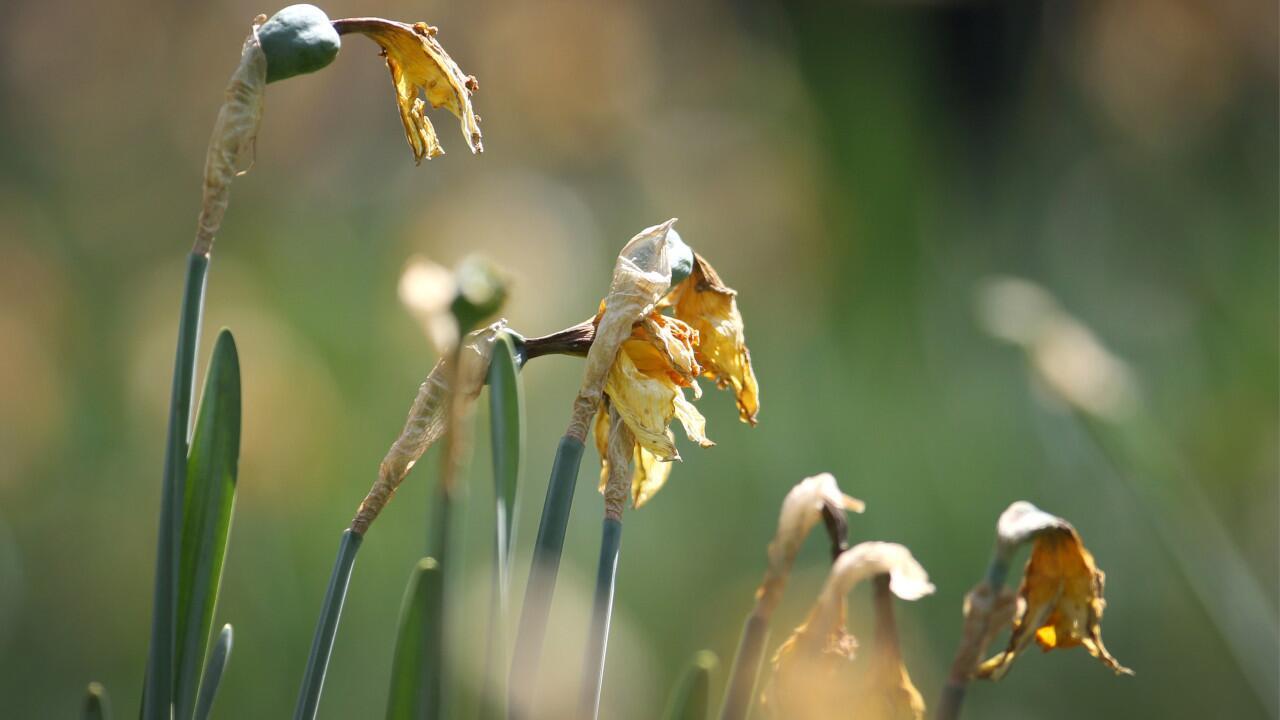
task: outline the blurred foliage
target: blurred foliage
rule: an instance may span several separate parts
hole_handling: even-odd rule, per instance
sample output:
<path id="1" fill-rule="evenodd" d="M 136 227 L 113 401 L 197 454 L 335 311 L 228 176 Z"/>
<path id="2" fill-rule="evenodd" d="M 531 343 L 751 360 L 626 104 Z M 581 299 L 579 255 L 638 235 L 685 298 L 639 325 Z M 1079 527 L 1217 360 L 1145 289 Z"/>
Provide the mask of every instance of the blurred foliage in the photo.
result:
<path id="1" fill-rule="evenodd" d="M 1119 680 L 1078 652 L 1029 657 L 1002 684 L 973 686 L 966 712 L 980 718 L 1263 717 L 1202 609 L 1103 458 L 1071 418 L 1034 391 L 1018 353 L 984 336 L 972 315 L 974 285 L 995 272 L 1040 282 L 1132 367 L 1156 419 L 1277 603 L 1277 264 L 1277 7 L 1189 0 L 823 3 L 681 2 L 406 3 L 324 6 L 330 16 L 377 15 L 432 22 L 456 59 L 479 77 L 487 152 L 476 159 L 460 149 L 416 168 L 409 160 L 375 47 L 352 40 L 328 70 L 270 87 L 254 170 L 238 183 L 211 269 L 202 368 L 219 326 L 234 327 L 241 351 L 245 410 L 238 504 L 216 623 L 235 618 L 238 643 L 216 706 L 222 717 L 284 717 L 293 706 L 337 535 L 361 498 L 434 356 L 395 294 L 401 264 L 416 252 L 449 264 L 476 250 L 514 272 L 508 318 L 527 335 L 557 330 L 590 316 L 607 285 L 613 254 L 637 229 L 677 215 L 682 235 L 737 289 L 764 398 L 758 429 L 739 424 L 731 402 L 702 402 L 715 450 L 690 454 L 671 485 L 647 508 L 628 515 L 601 716 L 650 718 L 691 653 L 704 647 L 730 658 L 783 494 L 800 477 L 829 469 L 869 510 L 851 521 L 852 538 L 905 542 L 930 572 L 938 594 L 900 611 L 905 660 L 932 703 L 959 635 L 961 597 L 983 571 L 997 513 L 1019 497 L 1073 520 L 1108 576 L 1107 645 L 1138 676 Z M 146 0 L 112 4 L 16 0 L 0 35 L 0 321 L 0 716 L 69 716 L 91 678 L 123 691 L 143 678 L 165 411 L 181 265 L 194 228 L 205 142 L 250 17 L 276 9 L 237 1 L 194 6 Z M 421 557 L 434 452 L 407 483 L 366 541 L 333 657 L 322 718 L 361 717 L 385 697 L 405 569 Z M 579 360 L 534 362 L 524 373 L 530 430 L 512 592 L 519 598 L 551 457 L 579 377 Z M 580 483 L 546 656 L 577 658 L 583 645 L 601 503 L 593 482 Z M 464 525 L 471 624 L 486 622 L 492 512 L 488 463 L 473 462 Z M 812 540 L 777 618 L 798 623 L 825 575 L 826 547 Z M 547 663 L 548 706 L 575 698 L 577 663 Z M 868 602 L 852 604 L 852 630 L 867 632 Z M 478 671 L 482 646 L 458 665 Z M 486 433 L 477 433 L 476 458 L 487 458 Z M 64 52 L 54 34 L 81 40 Z"/>

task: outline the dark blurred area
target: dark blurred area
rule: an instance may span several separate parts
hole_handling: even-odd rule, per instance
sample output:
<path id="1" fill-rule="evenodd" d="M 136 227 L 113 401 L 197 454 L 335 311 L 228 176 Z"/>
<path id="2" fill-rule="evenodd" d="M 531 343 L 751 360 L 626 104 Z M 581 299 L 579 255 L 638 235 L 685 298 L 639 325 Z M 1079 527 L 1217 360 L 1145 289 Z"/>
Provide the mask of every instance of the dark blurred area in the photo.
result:
<path id="1" fill-rule="evenodd" d="M 416 253 L 450 265 L 468 252 L 484 252 L 513 274 L 507 318 L 526 335 L 570 326 L 595 310 L 618 248 L 640 228 L 677 216 L 681 235 L 737 290 L 764 399 L 758 428 L 739 424 L 731 397 L 709 390 L 699 404 L 716 448 L 689 448 L 666 488 L 644 509 L 628 513 L 601 717 L 652 718 L 686 657 L 705 646 L 729 663 L 785 490 L 805 476 L 829 470 L 869 508 L 849 521 L 853 538 L 904 542 L 929 571 L 939 592 L 899 610 L 906 660 L 927 700 L 934 702 L 959 636 L 962 598 L 985 568 L 999 511 L 1022 498 L 1073 522 L 1107 575 L 1106 644 L 1137 676 L 1118 679 L 1080 650 L 1029 655 L 1002 683 L 974 685 L 966 711 L 971 718 L 1267 718 L 1176 557 L 1199 550 L 1162 541 L 1113 460 L 1035 383 L 1021 352 L 990 337 L 974 315 L 975 290 L 992 275 L 1020 276 L 1045 289 L 1126 364 L 1154 433 L 1176 452 L 1165 460 L 1193 482 L 1263 588 L 1274 628 L 1278 578 L 1278 215 L 1277 6 L 1237 0 L 1117 0 L 1020 2 L 396 2 L 322 4 L 327 14 L 429 21 L 462 69 L 479 77 L 486 153 L 471 158 L 451 116 L 432 114 L 447 155 L 415 167 L 400 130 L 386 70 L 372 43 L 349 36 L 332 68 L 269 87 L 254 169 L 237 182 L 211 267 L 203 359 L 221 325 L 237 334 L 246 403 L 239 492 L 217 621 L 236 625 L 236 648 L 214 712 L 221 717 L 281 717 L 291 712 L 337 541 L 435 357 L 395 294 L 401 268 Z M 16 1 L 0 35 L 0 479 L 0 717 L 70 717 L 88 680 L 101 680 L 126 716 L 139 696 L 146 654 L 165 411 L 184 255 L 193 236 L 205 143 L 251 17 L 277 9 L 246 3 Z M 435 453 L 420 465 L 364 543 L 330 669 L 321 716 L 341 719 L 382 713 L 403 584 L 424 546 Z M 599 537 L 594 457 L 586 459 L 575 505 L 543 672 L 545 698 L 574 698 Z M 528 552 L 553 456 L 581 371 L 577 358 L 533 362 L 524 373 L 529 428 L 518 542 Z M 467 507 L 463 607 L 487 608 L 491 481 L 481 411 Z M 774 643 L 803 618 L 827 571 L 824 541 L 811 539 L 778 617 Z M 866 593 L 855 593 L 850 629 L 866 631 Z M 481 609 L 454 631 L 471 638 L 486 619 Z M 470 673 L 481 663 L 480 643 L 456 664 Z M 517 599 L 528 565 L 522 553 L 515 575 Z"/>

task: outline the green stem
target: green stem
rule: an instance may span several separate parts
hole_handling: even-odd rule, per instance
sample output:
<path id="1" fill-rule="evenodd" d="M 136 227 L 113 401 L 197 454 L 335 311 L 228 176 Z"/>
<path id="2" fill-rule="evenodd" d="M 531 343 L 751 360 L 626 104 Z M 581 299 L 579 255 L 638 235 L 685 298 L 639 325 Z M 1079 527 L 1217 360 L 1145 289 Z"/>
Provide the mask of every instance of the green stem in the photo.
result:
<path id="1" fill-rule="evenodd" d="M 209 261 L 208 255 L 194 252 L 189 255 L 180 317 L 171 395 L 162 489 L 152 613 L 152 628 L 142 710 L 143 720 L 170 720 L 173 709 L 179 565 L 187 454 L 191 429 L 195 366 Z"/>
<path id="2" fill-rule="evenodd" d="M 720 715 L 721 720 L 742 720 L 748 716 L 753 702 L 756 685 L 763 659 L 768 637 L 768 618 L 758 611 L 753 611 L 745 623 L 725 693 Z"/>
<path id="3" fill-rule="evenodd" d="M 600 552 L 591 621 L 583 668 L 583 684 L 578 718 L 595 720 L 598 716 L 609 630 L 616 584 L 617 566 L 622 534 L 622 523 L 618 519 L 606 517 L 603 521 Z"/>
<path id="4" fill-rule="evenodd" d="M 308 660 L 303 682 L 294 716 L 295 720 L 311 720 L 316 715 L 326 673 L 345 599 L 355 559 L 363 537 L 348 529 L 343 534 L 331 577 L 322 606 Z"/>
<path id="5" fill-rule="evenodd" d="M 584 446 L 581 440 L 567 435 L 561 438 L 552 470 L 534 549 L 529 578 L 517 635 L 509 685 L 508 718 L 520 718 L 533 698 L 539 661 L 574 492 Z"/>

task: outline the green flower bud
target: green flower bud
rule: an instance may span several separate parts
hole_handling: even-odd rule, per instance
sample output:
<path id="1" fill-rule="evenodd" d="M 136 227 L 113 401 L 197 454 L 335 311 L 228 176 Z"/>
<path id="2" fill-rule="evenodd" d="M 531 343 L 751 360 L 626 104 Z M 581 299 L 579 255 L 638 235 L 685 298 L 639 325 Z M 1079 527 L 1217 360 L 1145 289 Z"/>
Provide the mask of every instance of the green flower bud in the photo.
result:
<path id="1" fill-rule="evenodd" d="M 283 8 L 257 30 L 260 44 L 268 63 L 266 79 L 268 83 L 316 71 L 328 65 L 339 52 L 341 41 L 328 16 L 316 6 L 308 4 L 297 4 Z"/>

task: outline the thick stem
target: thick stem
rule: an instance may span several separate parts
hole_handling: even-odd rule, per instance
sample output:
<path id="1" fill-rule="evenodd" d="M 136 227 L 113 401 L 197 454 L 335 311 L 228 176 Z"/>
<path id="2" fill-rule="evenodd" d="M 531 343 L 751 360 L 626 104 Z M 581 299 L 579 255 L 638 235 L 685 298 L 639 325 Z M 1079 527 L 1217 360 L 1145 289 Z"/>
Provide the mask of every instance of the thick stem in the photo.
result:
<path id="1" fill-rule="evenodd" d="M 205 254 L 193 252 L 189 256 L 179 323 L 176 355 L 171 392 L 168 430 L 162 486 L 152 617 L 152 632 L 144 692 L 142 716 L 145 720 L 169 720 L 173 697 L 176 648 L 178 583 L 187 456 L 191 430 L 195 367 L 206 286 L 209 257 Z"/>
<path id="2" fill-rule="evenodd" d="M 529 578 L 515 644 L 509 686 L 508 718 L 522 718 L 532 703 L 536 689 L 537 672 L 569 516 L 584 446 L 581 439 L 565 436 L 560 441 L 552 470 L 534 549 Z"/>
<path id="3" fill-rule="evenodd" d="M 540 337 L 524 339 L 525 360 L 546 355 L 559 354 L 563 355 L 586 356 L 594 340 L 596 328 L 594 318 L 590 318 L 580 323 L 563 330 Z"/>
<path id="4" fill-rule="evenodd" d="M 349 584 L 354 562 L 362 540 L 360 535 L 349 529 L 344 531 L 318 621 L 295 713 L 294 720 L 312 720 L 316 715 L 328 665 Z"/>
<path id="5" fill-rule="evenodd" d="M 583 684 L 578 716 L 580 720 L 595 720 L 598 716 L 609 630 L 616 584 L 617 568 L 622 532 L 622 523 L 618 518 L 606 517 L 603 523 L 592 616 L 583 666 Z"/>

